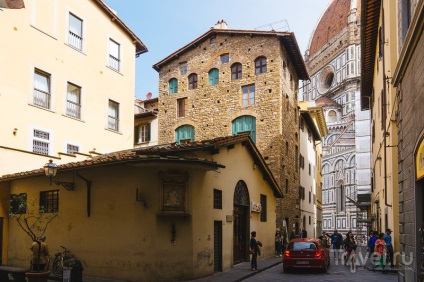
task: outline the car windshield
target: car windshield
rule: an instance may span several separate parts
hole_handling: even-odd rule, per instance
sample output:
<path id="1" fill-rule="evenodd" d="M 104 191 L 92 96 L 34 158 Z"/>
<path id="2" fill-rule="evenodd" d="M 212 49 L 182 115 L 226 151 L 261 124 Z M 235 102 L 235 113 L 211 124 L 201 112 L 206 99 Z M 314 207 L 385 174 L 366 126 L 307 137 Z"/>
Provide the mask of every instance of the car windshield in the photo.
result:
<path id="1" fill-rule="evenodd" d="M 292 242 L 291 244 L 290 242 L 289 249 L 292 250 L 296 250 L 313 249 L 317 249 L 317 245 L 315 243 L 311 242 Z"/>

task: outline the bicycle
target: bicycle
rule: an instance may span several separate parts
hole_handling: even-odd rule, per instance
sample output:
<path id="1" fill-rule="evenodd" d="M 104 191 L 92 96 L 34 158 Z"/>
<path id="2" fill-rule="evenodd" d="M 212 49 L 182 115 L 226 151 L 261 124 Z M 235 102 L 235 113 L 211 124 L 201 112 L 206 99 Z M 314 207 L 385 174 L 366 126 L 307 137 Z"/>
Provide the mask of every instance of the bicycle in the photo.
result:
<path id="1" fill-rule="evenodd" d="M 58 276 L 62 276 L 63 275 L 63 271 L 64 261 L 65 261 L 74 257 L 73 256 L 64 246 L 60 246 L 63 250 L 63 252 L 60 252 L 55 254 L 55 258 L 53 262 L 52 270 L 54 275 Z"/>

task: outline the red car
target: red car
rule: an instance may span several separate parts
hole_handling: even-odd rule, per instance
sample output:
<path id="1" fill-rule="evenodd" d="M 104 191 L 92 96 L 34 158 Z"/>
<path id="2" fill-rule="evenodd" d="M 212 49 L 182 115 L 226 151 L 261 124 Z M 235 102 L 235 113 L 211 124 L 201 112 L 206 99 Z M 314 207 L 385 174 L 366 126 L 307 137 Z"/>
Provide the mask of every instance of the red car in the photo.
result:
<path id="1" fill-rule="evenodd" d="M 325 273 L 330 266 L 330 257 L 329 250 L 322 244 L 321 240 L 317 239 L 298 238 L 291 240 L 284 254 L 283 261 L 283 268 L 285 273 L 292 269 L 299 268 L 321 269 Z"/>

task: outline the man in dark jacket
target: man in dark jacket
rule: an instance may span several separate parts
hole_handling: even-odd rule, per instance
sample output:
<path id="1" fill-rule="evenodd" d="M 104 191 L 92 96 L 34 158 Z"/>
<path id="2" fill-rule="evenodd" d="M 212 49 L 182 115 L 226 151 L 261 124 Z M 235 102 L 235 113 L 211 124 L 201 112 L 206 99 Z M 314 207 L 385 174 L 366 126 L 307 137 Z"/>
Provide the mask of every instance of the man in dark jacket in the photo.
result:
<path id="1" fill-rule="evenodd" d="M 307 238 L 307 230 L 306 232 L 305 228 L 302 228 L 301 234 L 301 238 Z"/>
<path id="2" fill-rule="evenodd" d="M 328 233 L 324 234 L 328 237 L 331 238 L 331 242 L 334 252 L 334 259 L 336 260 L 338 259 L 340 247 L 342 243 L 343 239 L 342 240 L 342 236 L 336 229 L 333 234 L 329 235 Z"/>

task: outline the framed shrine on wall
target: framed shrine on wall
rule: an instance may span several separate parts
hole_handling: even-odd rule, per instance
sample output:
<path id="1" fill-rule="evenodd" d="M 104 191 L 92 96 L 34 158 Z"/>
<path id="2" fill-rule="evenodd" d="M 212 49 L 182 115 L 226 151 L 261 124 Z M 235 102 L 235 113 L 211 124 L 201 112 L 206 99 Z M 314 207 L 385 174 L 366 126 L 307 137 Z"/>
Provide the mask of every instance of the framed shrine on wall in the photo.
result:
<path id="1" fill-rule="evenodd" d="M 187 173 L 175 171 L 171 172 L 160 172 L 159 176 L 160 180 L 159 195 L 159 201 L 160 199 L 158 215 L 165 216 L 185 216 L 189 215 L 188 210 L 187 198 L 188 194 L 188 177 Z"/>

